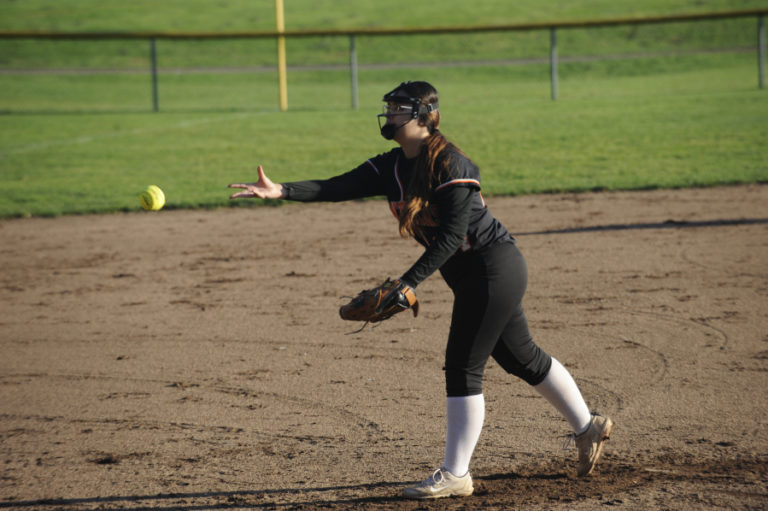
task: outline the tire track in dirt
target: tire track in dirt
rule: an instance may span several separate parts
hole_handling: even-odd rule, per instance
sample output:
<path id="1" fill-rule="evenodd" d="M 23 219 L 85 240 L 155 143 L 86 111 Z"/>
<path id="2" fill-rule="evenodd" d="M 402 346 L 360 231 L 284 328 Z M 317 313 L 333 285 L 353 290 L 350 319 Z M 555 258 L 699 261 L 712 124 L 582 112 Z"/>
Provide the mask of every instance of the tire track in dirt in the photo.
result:
<path id="1" fill-rule="evenodd" d="M 288 405 L 288 409 L 303 413 L 302 419 L 307 420 L 306 414 L 310 411 L 316 415 L 309 417 L 308 426 L 322 420 L 321 416 L 327 417 L 326 421 L 339 425 L 339 419 L 348 425 L 346 432 L 339 431 L 339 436 L 363 432 L 364 441 L 381 438 L 383 426 L 362 415 L 322 401 L 309 399 L 286 393 L 280 393 L 218 383 L 199 383 L 123 376 L 72 374 L 21 373 L 5 375 L 0 380 L 0 384 L 8 385 L 17 382 L 24 382 L 28 383 L 34 379 L 77 381 L 89 380 L 122 381 L 160 385 L 164 388 L 175 388 L 185 391 L 184 400 L 200 402 L 206 398 L 190 396 L 190 393 L 213 392 L 230 396 L 258 401 L 258 405 L 249 402 L 250 409 L 274 410 L 270 414 L 276 414 L 273 403 L 283 403 Z M 245 428 L 224 427 L 210 424 L 165 422 L 146 419 L 127 419 L 123 420 L 57 416 L 30 415 L 22 417 L 5 414 L 4 417 L 20 420 L 31 420 L 46 422 L 62 420 L 68 423 L 95 423 L 129 425 L 133 428 L 157 429 L 196 429 L 200 431 L 218 432 L 229 431 L 245 431 Z M 99 394 L 97 400 L 130 399 L 152 399 L 152 391 L 115 391 Z M 276 439 L 295 439 L 305 442 L 311 435 L 306 434 L 290 435 L 282 433 L 265 431 L 255 426 L 247 429 L 248 434 Z"/>
<path id="2" fill-rule="evenodd" d="M 626 312 L 636 317 L 649 318 L 653 319 L 653 323 L 649 330 L 657 332 L 661 330 L 659 321 L 668 325 L 676 325 L 682 332 L 677 332 L 673 329 L 671 334 L 667 335 L 667 339 L 674 339 L 681 338 L 683 332 L 690 328 L 702 331 L 702 338 L 708 341 L 701 347 L 706 348 L 716 348 L 720 350 L 725 350 L 730 342 L 727 332 L 719 328 L 710 325 L 707 319 L 703 318 L 684 318 L 671 314 L 651 311 L 633 310 L 626 310 Z"/>

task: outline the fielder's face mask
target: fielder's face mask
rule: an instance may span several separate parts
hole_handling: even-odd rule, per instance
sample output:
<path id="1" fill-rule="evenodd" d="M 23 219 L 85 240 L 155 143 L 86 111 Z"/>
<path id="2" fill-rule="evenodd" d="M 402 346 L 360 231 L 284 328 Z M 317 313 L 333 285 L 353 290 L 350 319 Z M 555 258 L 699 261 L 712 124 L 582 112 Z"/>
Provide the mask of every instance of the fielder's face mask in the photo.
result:
<path id="1" fill-rule="evenodd" d="M 386 140 L 392 140 L 399 129 L 413 119 L 417 119 L 421 115 L 425 115 L 438 109 L 438 103 L 425 105 L 417 98 L 410 97 L 401 90 L 408 82 L 404 82 L 390 92 L 384 95 L 383 100 L 386 103 L 383 108 L 383 112 L 377 116 L 381 134 Z M 390 119 L 394 121 L 396 117 L 405 118 L 400 124 L 389 123 Z"/>

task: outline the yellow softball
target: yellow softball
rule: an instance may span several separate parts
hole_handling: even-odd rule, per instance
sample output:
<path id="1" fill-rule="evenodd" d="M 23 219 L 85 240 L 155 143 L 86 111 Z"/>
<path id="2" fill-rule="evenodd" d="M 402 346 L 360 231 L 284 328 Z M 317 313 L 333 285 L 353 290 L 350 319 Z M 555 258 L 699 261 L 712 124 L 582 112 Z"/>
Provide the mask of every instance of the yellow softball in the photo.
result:
<path id="1" fill-rule="evenodd" d="M 163 191 L 156 185 L 150 185 L 140 194 L 139 199 L 142 208 L 146 210 L 157 211 L 163 207 L 165 203 L 165 196 Z"/>

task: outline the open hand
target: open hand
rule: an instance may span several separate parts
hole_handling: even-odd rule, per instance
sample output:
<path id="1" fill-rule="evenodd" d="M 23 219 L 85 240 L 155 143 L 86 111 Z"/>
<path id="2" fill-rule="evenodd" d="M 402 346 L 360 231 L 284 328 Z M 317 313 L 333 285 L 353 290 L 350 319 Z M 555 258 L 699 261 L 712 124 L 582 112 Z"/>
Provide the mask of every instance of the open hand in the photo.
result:
<path id="1" fill-rule="evenodd" d="M 260 164 L 257 169 L 259 178 L 257 182 L 251 183 L 234 183 L 227 186 L 231 188 L 241 189 L 244 190 L 231 195 L 229 199 L 242 198 L 280 199 L 284 197 L 283 188 L 281 184 L 272 182 L 265 174 L 262 166 Z"/>

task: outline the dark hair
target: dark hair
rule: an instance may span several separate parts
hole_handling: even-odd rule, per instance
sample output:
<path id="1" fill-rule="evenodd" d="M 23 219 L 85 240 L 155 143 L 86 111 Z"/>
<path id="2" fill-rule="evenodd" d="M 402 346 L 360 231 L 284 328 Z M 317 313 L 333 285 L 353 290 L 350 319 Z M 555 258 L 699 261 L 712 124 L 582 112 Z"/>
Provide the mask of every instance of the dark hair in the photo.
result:
<path id="1" fill-rule="evenodd" d="M 448 158 L 442 154 L 447 148 L 459 151 L 454 145 L 447 140 L 439 130 L 440 116 L 439 110 L 435 108 L 430 111 L 424 108 L 419 108 L 418 120 L 428 128 L 429 134 L 415 164 L 415 168 L 407 188 L 404 205 L 399 214 L 399 229 L 402 236 L 416 236 L 418 229 L 415 220 L 429 204 L 431 189 L 436 183 L 437 176 L 435 170 L 436 162 L 441 158 Z M 398 95 L 406 95 L 419 101 L 420 106 L 438 105 L 438 91 L 430 84 L 423 81 L 403 82 L 394 92 Z"/>

